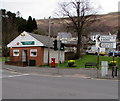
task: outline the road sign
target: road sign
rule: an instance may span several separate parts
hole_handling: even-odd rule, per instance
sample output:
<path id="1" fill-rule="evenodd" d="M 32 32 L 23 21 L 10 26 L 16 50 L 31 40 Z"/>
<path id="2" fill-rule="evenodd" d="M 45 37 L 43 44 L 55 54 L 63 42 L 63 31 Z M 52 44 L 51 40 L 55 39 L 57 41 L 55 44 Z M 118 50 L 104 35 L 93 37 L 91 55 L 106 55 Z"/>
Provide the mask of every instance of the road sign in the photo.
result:
<path id="1" fill-rule="evenodd" d="M 106 35 L 100 35 L 102 36 L 98 36 L 98 41 L 103 42 L 116 42 L 116 35 L 108 35 L 110 36 Z"/>
<path id="2" fill-rule="evenodd" d="M 99 45 L 100 48 L 116 48 L 116 42 L 100 42 Z"/>
<path id="3" fill-rule="evenodd" d="M 97 39 L 96 40 L 96 47 L 101 48 L 116 48 L 116 35 L 98 35 Z"/>

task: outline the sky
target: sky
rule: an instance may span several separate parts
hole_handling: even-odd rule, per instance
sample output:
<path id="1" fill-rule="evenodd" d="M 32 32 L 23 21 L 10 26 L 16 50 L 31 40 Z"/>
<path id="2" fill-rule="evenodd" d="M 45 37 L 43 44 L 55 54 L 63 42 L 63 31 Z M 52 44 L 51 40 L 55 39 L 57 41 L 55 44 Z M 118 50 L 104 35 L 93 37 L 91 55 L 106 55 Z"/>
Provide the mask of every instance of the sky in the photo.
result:
<path id="1" fill-rule="evenodd" d="M 29 16 L 31 16 L 36 19 L 41 19 L 48 18 L 50 16 L 54 17 L 56 9 L 58 9 L 58 3 L 60 3 L 61 2 L 66 0 L 64 0 L 0 0 L 0 8 L 5 9 L 8 11 L 10 11 L 16 13 L 18 11 L 20 12 L 22 17 L 26 19 L 28 19 Z M 106 14 L 110 12 L 113 12 L 118 11 L 118 3 L 120 0 L 93 0 L 94 2 L 94 6 L 96 6 L 96 5 L 100 7 L 100 9 L 98 13 L 101 14 Z M 67 0 L 65 1 L 69 1 Z"/>

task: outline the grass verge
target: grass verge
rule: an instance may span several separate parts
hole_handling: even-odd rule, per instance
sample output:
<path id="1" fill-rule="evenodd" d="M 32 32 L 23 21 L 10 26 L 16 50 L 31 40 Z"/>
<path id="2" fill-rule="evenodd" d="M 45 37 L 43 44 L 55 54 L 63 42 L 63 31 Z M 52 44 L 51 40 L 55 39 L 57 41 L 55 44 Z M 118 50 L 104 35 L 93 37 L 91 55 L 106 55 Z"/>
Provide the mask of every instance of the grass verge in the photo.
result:
<path id="1" fill-rule="evenodd" d="M 75 67 L 69 67 L 72 68 L 85 68 L 85 63 L 88 62 L 93 62 L 97 63 L 98 56 L 96 55 L 83 55 L 83 57 L 81 59 L 77 60 L 75 60 Z M 99 61 L 100 59 L 99 64 L 100 68 L 101 66 L 101 61 L 108 61 L 108 63 L 113 60 L 113 57 L 103 56 L 99 56 Z M 68 65 L 68 61 L 67 59 L 64 63 L 60 64 L 60 67 L 64 68 L 68 68 L 67 63 Z M 115 57 L 115 62 L 116 60 L 118 65 L 118 57 Z"/>
<path id="2" fill-rule="evenodd" d="M 9 57 L 0 57 L 0 62 L 9 60 Z"/>

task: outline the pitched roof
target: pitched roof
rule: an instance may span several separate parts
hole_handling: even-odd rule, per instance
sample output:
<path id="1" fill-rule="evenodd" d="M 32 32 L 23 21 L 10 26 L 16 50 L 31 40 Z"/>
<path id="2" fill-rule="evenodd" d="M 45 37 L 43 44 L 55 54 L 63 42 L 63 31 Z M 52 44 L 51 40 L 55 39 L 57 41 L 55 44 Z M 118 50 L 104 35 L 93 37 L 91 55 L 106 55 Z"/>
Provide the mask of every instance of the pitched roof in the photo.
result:
<path id="1" fill-rule="evenodd" d="M 53 39 L 49 38 L 48 36 L 38 35 L 38 34 L 29 33 L 30 35 L 39 41 L 43 43 L 45 47 L 47 47 L 49 46 L 53 48 Z M 49 40 L 50 40 L 50 41 Z M 50 42 L 50 43 L 49 43 Z"/>
<path id="2" fill-rule="evenodd" d="M 72 38 L 72 34 L 67 32 L 59 32 L 57 36 L 61 37 L 60 38 L 60 39 L 63 38 Z"/>

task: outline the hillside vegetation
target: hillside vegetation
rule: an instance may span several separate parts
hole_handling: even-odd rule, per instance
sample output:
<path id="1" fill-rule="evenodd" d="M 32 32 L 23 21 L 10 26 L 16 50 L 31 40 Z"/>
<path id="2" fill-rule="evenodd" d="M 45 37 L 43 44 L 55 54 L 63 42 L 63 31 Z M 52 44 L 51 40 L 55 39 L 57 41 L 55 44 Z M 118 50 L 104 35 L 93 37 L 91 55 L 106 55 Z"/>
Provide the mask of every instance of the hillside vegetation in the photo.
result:
<path id="1" fill-rule="evenodd" d="M 120 15 L 119 16 L 117 12 L 112 12 L 114 13 L 110 13 L 101 15 L 93 15 L 97 17 L 95 17 L 95 21 L 90 25 L 86 28 L 89 32 L 104 32 L 102 33 L 111 32 L 113 34 L 115 34 L 117 32 L 118 28 L 118 18 Z M 57 32 L 65 31 L 69 31 L 71 30 L 67 29 L 67 24 L 65 23 L 70 23 L 70 22 L 69 18 L 55 18 L 51 19 L 52 24 L 51 33 L 52 31 L 52 36 L 56 36 L 57 34 Z M 41 34 L 48 34 L 48 19 L 39 19 L 41 20 L 36 20 L 38 26 L 38 30 L 41 31 Z M 94 19 L 91 15 L 91 20 L 94 20 Z"/>

